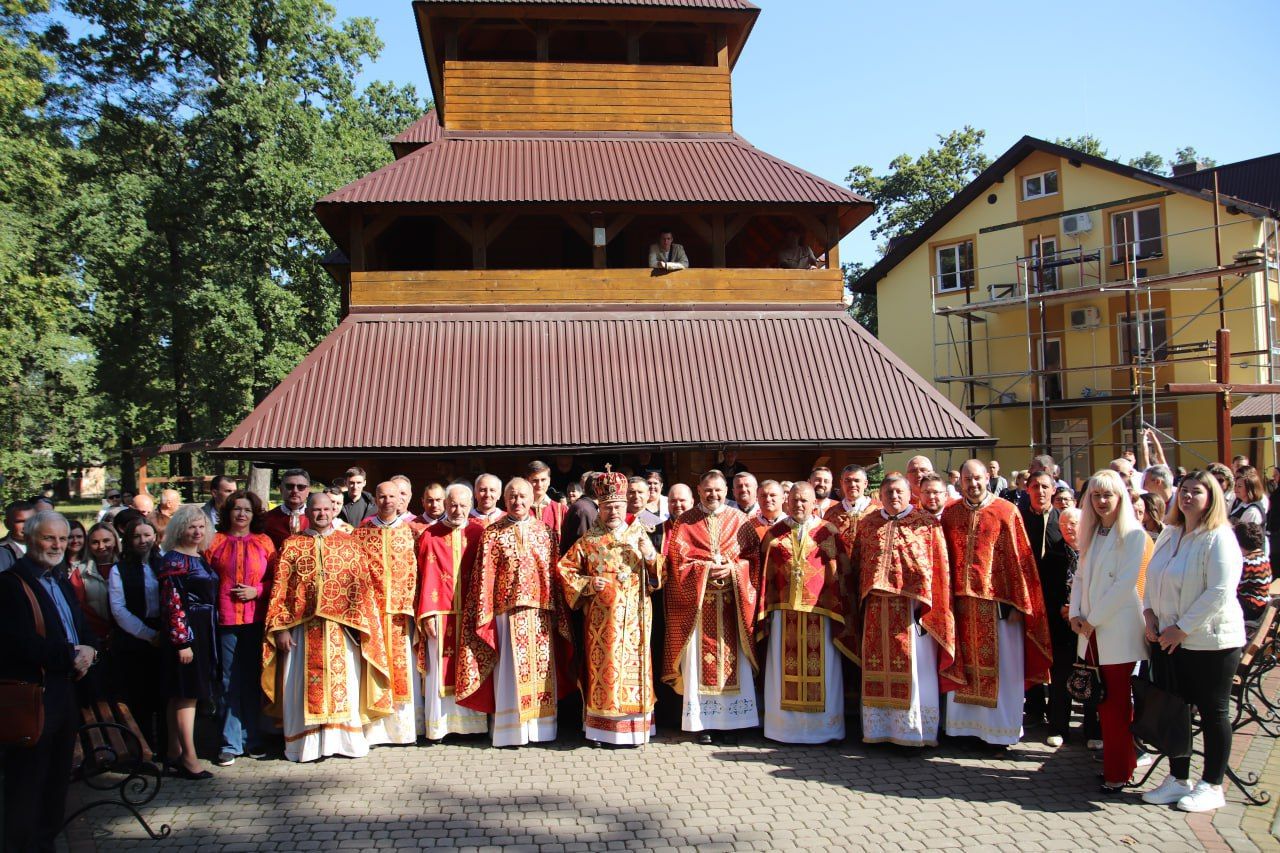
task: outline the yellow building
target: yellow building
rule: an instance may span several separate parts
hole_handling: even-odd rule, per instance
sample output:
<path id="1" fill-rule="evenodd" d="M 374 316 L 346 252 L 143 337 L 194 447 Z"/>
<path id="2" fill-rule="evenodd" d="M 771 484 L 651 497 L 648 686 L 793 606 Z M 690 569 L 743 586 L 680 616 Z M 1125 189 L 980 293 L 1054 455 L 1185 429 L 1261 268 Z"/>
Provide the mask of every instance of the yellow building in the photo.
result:
<path id="1" fill-rule="evenodd" d="M 1280 154 L 1207 169 L 1188 164 L 1167 178 L 1031 137 L 1022 138 L 913 234 L 899 240 L 856 284 L 857 291 L 877 294 L 879 338 L 999 440 L 994 455 L 1007 471 L 1024 468 L 1033 453 L 1052 452 L 1069 481 L 1086 476 L 1130 448 L 1139 451 L 1142 428 L 1156 428 L 1171 465 L 1198 467 L 1217 457 L 1218 395 L 1170 393 L 1169 383 L 1217 383 L 1217 332 L 1229 328 L 1231 384 L 1272 383 L 1280 365 L 1277 209 L 1280 205 Z M 1233 430 L 1233 452 L 1247 454 L 1257 465 L 1275 465 L 1273 398 L 1258 396 Z M 955 468 L 972 450 L 958 448 L 936 461 Z M 889 454 L 884 461 L 890 469 L 904 467 L 907 454 Z M 1245 397 L 1228 395 L 1231 406 Z"/>

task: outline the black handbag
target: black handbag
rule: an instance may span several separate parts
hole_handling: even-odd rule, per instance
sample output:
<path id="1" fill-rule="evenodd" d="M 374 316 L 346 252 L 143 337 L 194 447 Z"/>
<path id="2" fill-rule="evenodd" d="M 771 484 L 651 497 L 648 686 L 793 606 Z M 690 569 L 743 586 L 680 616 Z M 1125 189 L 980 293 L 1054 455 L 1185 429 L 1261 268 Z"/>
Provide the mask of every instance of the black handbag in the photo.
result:
<path id="1" fill-rule="evenodd" d="M 1192 718 L 1190 705 L 1173 691 L 1140 676 L 1131 676 L 1131 685 L 1134 701 L 1134 718 L 1130 729 L 1137 740 L 1149 749 L 1171 758 L 1180 758 L 1192 755 Z M 1158 661 L 1157 656 L 1166 655 L 1157 645 L 1152 651 L 1153 676 L 1159 668 L 1171 676 L 1171 667 L 1167 661 Z"/>
<path id="2" fill-rule="evenodd" d="M 1095 650 L 1091 641 L 1087 646 L 1085 659 L 1079 659 L 1074 663 L 1072 672 L 1066 683 L 1066 690 L 1073 699 L 1083 704 L 1090 703 L 1101 703 L 1106 697 L 1106 690 L 1099 666 L 1096 661 L 1096 653 L 1094 663 L 1089 663 L 1087 655 Z"/>

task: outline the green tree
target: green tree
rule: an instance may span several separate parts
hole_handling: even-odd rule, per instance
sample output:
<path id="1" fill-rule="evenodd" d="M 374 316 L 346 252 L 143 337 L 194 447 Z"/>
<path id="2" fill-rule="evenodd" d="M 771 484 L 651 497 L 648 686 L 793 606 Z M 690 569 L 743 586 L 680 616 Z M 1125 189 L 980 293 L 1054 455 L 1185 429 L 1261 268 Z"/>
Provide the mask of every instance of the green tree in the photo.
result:
<path id="1" fill-rule="evenodd" d="M 1156 174 L 1163 174 L 1165 170 L 1165 162 L 1163 157 L 1151 151 L 1147 151 L 1139 157 L 1132 158 L 1128 161 L 1128 165 L 1137 168 Z"/>
<path id="2" fill-rule="evenodd" d="M 4 474 L 0 494 L 6 499 L 30 493 L 43 483 L 63 479 L 67 466 L 102 457 L 102 429 L 91 385 L 94 363 L 88 343 L 80 336 L 84 329 L 83 293 L 71 273 L 67 242 L 60 227 L 68 199 L 67 163 L 73 152 L 59 116 L 50 108 L 56 64 L 53 57 L 40 46 L 49 8 L 46 0 L 6 0 L 0 6 L 0 412 L 0 473 Z"/>
<path id="3" fill-rule="evenodd" d="M 1199 163 L 1211 167 L 1216 165 L 1215 159 L 1200 155 L 1193 146 L 1185 146 L 1176 150 L 1169 161 L 1170 169 L 1174 166 L 1185 163 Z"/>
<path id="4" fill-rule="evenodd" d="M 991 163 L 990 158 L 981 150 L 986 132 L 967 125 L 961 129 L 938 137 L 939 145 L 914 158 L 907 154 L 900 155 L 890 162 L 887 174 L 877 174 L 871 166 L 857 165 L 850 172 L 847 181 L 851 189 L 871 199 L 877 206 L 875 226 L 871 231 L 872 237 L 892 239 L 914 231 Z"/>
<path id="5" fill-rule="evenodd" d="M 100 351 L 99 383 L 112 402 L 121 448 L 172 439 L 182 441 L 225 435 L 337 322 L 337 296 L 319 261 L 332 245 L 310 211 L 317 198 L 390 160 L 384 138 L 419 116 L 424 107 L 412 89 L 375 84 L 360 92 L 354 82 L 362 64 L 382 49 L 371 20 L 362 17 L 337 24 L 333 8 L 319 0 L 267 3 L 251 0 L 67 0 L 68 10 L 88 23 L 86 36 L 61 43 L 61 55 L 75 91 L 67 103 L 80 123 L 82 166 L 74 228 L 82 252 L 81 269 L 93 296 L 95 341 Z"/>

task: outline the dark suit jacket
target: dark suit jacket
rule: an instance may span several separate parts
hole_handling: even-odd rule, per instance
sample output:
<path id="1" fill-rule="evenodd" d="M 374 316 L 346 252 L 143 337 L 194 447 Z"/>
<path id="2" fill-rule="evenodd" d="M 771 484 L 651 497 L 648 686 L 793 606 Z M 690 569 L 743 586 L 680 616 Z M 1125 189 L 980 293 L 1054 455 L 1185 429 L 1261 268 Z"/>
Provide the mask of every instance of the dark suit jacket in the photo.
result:
<path id="1" fill-rule="evenodd" d="M 561 530 L 560 551 L 563 554 L 596 523 L 599 511 L 598 506 L 593 500 L 584 496 L 573 503 L 568 510 Z"/>
<path id="2" fill-rule="evenodd" d="M 1061 607 L 1067 603 L 1066 589 L 1070 558 L 1059 524 L 1059 511 L 1055 507 L 1044 517 L 1027 507 L 1021 513 L 1040 576 L 1048 618 L 1051 626 L 1056 627 L 1062 620 L 1060 614 Z"/>
<path id="3" fill-rule="evenodd" d="M 23 557 L 7 572 L 0 574 L 0 678 L 39 681 L 42 667 L 48 678 L 74 679 L 74 651 L 68 641 L 54 602 L 38 578 L 42 571 L 29 557 Z M 73 588 L 66 579 L 59 579 L 59 585 L 70 609 L 81 645 L 98 646 L 98 640 L 83 615 Z M 42 640 L 36 633 L 34 616 L 28 598 L 21 588 L 20 576 L 29 584 L 41 608 L 45 624 L 45 636 Z"/>

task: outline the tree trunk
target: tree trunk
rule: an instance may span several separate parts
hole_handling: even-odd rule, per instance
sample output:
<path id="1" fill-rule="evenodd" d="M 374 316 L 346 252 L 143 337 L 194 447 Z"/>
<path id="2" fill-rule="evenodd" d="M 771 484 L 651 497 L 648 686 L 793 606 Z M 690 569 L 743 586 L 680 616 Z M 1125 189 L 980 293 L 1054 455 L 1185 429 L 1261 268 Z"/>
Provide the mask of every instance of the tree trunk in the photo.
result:
<path id="1" fill-rule="evenodd" d="M 248 477 L 247 490 L 257 495 L 265 505 L 269 502 L 271 494 L 271 482 L 274 470 L 270 467 L 260 467 L 256 464 L 251 464 Z"/>

